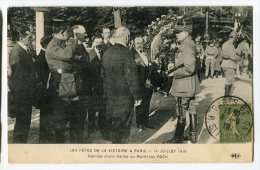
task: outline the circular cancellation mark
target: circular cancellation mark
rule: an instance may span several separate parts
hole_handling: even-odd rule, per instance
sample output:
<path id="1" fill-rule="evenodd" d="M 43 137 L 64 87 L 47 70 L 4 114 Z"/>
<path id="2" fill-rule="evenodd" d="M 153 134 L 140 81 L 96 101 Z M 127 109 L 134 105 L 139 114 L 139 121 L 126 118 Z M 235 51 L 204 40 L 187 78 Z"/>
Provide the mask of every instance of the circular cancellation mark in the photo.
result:
<path id="1" fill-rule="evenodd" d="M 205 118 L 206 127 L 211 136 L 218 140 L 221 143 L 237 143 L 248 142 L 252 141 L 252 135 L 251 131 L 253 123 L 253 116 L 251 108 L 244 100 L 238 97 L 234 96 L 226 96 L 215 99 L 208 108 Z"/>

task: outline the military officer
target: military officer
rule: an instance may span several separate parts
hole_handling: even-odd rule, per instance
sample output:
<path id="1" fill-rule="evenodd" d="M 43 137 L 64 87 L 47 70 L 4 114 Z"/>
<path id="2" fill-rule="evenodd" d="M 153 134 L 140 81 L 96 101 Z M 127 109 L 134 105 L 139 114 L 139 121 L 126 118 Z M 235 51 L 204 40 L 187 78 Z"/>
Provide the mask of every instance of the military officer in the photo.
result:
<path id="1" fill-rule="evenodd" d="M 106 100 L 106 112 L 107 120 L 110 120 L 112 122 L 111 129 L 111 137 L 112 143 L 127 143 L 130 132 L 134 108 L 134 104 L 137 106 L 141 104 L 141 101 L 139 95 L 139 89 L 137 71 L 136 64 L 134 60 L 134 57 L 130 49 L 128 49 L 127 44 L 130 38 L 130 33 L 128 29 L 124 27 L 121 27 L 116 30 L 116 44 L 107 50 L 104 54 L 102 62 L 102 73 L 104 88 L 104 93 Z"/>
<path id="2" fill-rule="evenodd" d="M 198 92 L 199 88 L 199 83 L 198 78 L 196 74 L 196 47 L 194 42 L 189 34 L 192 29 L 188 24 L 184 26 L 177 26 L 176 30 L 180 33 L 176 33 L 177 41 L 181 44 L 176 55 L 175 64 L 175 71 L 172 72 L 173 80 L 171 92 L 175 97 L 177 102 L 176 105 L 176 111 L 178 115 L 177 127 L 174 136 L 171 140 L 167 141 L 169 143 L 184 143 L 184 133 L 186 118 L 186 112 L 190 113 L 189 114 L 190 128 L 189 134 L 189 138 L 192 143 L 197 143 L 197 116 L 196 109 L 195 96 Z"/>
<path id="3" fill-rule="evenodd" d="M 59 27 L 55 27 L 54 34 L 53 38 L 48 45 L 46 51 L 46 59 L 51 73 L 49 77 L 47 93 L 49 94 L 51 102 L 52 116 L 53 123 L 54 129 L 54 143 L 65 143 L 65 133 L 66 125 L 69 119 L 70 125 L 70 142 L 75 143 L 79 137 L 78 130 L 78 123 L 76 114 L 80 112 L 81 108 L 79 102 L 78 103 L 79 98 L 76 87 L 73 66 L 73 60 L 74 54 L 77 44 L 77 40 L 73 38 L 73 33 L 68 31 L 66 27 L 62 26 L 57 26 Z"/>
<path id="4" fill-rule="evenodd" d="M 225 90 L 225 94 L 223 95 L 227 96 L 231 95 L 231 89 L 234 81 L 235 73 L 236 75 L 237 63 L 242 59 L 236 54 L 236 50 L 233 43 L 237 37 L 237 33 L 234 31 L 232 31 L 229 36 L 229 38 L 222 46 L 222 52 L 223 60 L 221 66 L 223 70 L 226 79 Z"/>

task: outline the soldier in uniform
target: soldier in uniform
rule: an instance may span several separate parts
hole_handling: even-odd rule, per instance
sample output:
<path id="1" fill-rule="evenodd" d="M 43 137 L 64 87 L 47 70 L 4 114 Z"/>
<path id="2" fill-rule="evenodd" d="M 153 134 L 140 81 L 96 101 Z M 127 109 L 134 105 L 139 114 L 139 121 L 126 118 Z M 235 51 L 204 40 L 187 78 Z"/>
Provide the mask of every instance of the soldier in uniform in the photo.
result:
<path id="1" fill-rule="evenodd" d="M 77 44 L 77 40 L 73 38 L 73 33 L 68 31 L 66 27 L 62 26 L 57 26 L 59 27 L 55 27 L 54 34 L 53 38 L 48 45 L 46 51 L 46 58 L 50 71 L 50 73 L 47 92 L 50 97 L 51 103 L 52 114 L 52 118 L 54 129 L 54 143 L 65 143 L 65 131 L 68 120 L 70 123 L 70 142 L 74 143 L 80 140 L 81 137 L 78 129 L 79 125 L 78 124 L 81 110 L 81 106 L 78 101 L 79 97 L 77 93 L 72 59 L 78 57 L 77 59 L 80 59 L 80 56 L 73 55 L 75 51 Z"/>
<path id="2" fill-rule="evenodd" d="M 106 99 L 106 103 L 107 119 L 112 122 L 111 129 L 111 137 L 112 143 L 127 143 L 130 132 L 134 108 L 134 103 L 137 107 L 141 102 L 139 95 L 139 89 L 137 71 L 136 64 L 134 60 L 134 57 L 130 49 L 128 49 L 127 44 L 130 38 L 130 33 L 128 29 L 124 27 L 121 27 L 116 30 L 116 44 L 107 50 L 104 54 L 102 62 L 102 73 L 104 88 L 104 94 Z"/>
<path id="3" fill-rule="evenodd" d="M 216 46 L 214 44 L 214 40 L 211 40 L 208 46 L 206 47 L 205 52 L 205 63 L 206 67 L 205 78 L 208 78 L 209 74 L 210 71 L 210 77 L 213 78 L 214 74 L 214 68 L 217 56 L 218 56 L 218 50 Z"/>
<path id="4" fill-rule="evenodd" d="M 14 109 L 14 113 L 13 113 L 16 118 L 13 135 L 13 143 L 27 143 L 28 134 L 30 129 L 32 112 L 33 96 L 35 85 L 36 75 L 34 66 L 34 62 L 32 57 L 28 51 L 29 46 L 32 41 L 32 34 L 28 28 L 23 27 L 19 32 L 19 41 L 14 46 L 10 52 L 10 56 L 9 61 L 11 70 L 11 74 L 9 83 L 9 87 L 13 98 Z"/>
<path id="5" fill-rule="evenodd" d="M 176 30 L 180 33 L 176 33 L 177 40 L 181 44 L 177 52 L 175 60 L 175 70 L 170 74 L 174 77 L 171 92 L 176 99 L 176 111 L 178 115 L 177 126 L 174 136 L 171 140 L 167 141 L 167 143 L 184 143 L 184 133 L 186 118 L 186 111 L 189 115 L 190 127 L 189 134 L 189 138 L 192 143 L 197 143 L 197 120 L 196 109 L 195 96 L 198 92 L 199 88 L 199 83 L 198 78 L 196 72 L 196 47 L 194 42 L 189 34 L 192 30 L 191 26 L 186 25 L 184 26 L 177 26 Z"/>
<path id="6" fill-rule="evenodd" d="M 222 52 L 223 60 L 221 66 L 224 72 L 225 78 L 226 78 L 225 93 L 224 95 L 227 96 L 231 95 L 231 89 L 234 81 L 235 73 L 236 75 L 237 64 L 240 60 L 240 57 L 236 54 L 236 50 L 233 43 L 237 37 L 237 33 L 234 31 L 232 31 L 229 36 L 229 38 L 222 46 Z"/>

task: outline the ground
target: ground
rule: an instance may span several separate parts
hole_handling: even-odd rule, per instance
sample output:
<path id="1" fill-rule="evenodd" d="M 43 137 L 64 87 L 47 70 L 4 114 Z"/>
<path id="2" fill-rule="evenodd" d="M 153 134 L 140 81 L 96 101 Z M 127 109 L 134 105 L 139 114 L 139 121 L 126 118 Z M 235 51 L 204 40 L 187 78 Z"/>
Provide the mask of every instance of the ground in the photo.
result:
<path id="1" fill-rule="evenodd" d="M 131 130 L 131 134 L 129 139 L 129 143 L 139 144 L 144 143 L 157 144 L 170 139 L 173 137 L 176 127 L 177 122 L 175 110 L 175 101 L 173 96 L 163 97 L 159 92 L 154 92 L 151 103 L 150 110 L 150 122 L 156 129 L 147 129 L 143 131 L 139 132 L 136 126 L 135 119 L 133 119 Z M 208 131 L 205 124 L 205 116 L 207 109 L 213 101 L 219 97 L 223 96 L 224 90 L 225 79 L 221 77 L 218 78 L 202 80 L 200 93 L 196 97 L 197 104 L 198 124 L 198 143 L 217 143 L 216 139 L 211 136 Z M 246 101 L 252 108 L 252 80 L 244 76 L 237 76 L 232 91 L 232 95 L 239 97 Z M 32 121 L 29 136 L 28 143 L 38 143 L 39 135 L 39 109 L 33 109 Z M 100 133 L 97 128 L 94 133 L 90 135 L 86 134 L 83 136 L 87 143 L 110 143 L 109 141 L 103 140 Z M 9 143 L 12 143 L 12 136 L 15 120 L 10 118 L 8 120 L 8 137 Z M 187 121 L 186 130 L 186 135 L 188 130 L 188 123 Z M 67 138 L 69 133 L 66 133 Z"/>

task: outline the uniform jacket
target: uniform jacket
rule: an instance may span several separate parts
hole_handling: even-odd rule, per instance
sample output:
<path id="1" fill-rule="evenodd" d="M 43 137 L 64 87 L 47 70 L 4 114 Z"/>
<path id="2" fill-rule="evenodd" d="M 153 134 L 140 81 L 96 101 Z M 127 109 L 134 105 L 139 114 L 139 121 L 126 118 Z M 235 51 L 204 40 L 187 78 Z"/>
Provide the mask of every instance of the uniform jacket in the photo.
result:
<path id="1" fill-rule="evenodd" d="M 50 42 L 47 47 L 45 56 L 50 70 L 51 72 L 51 76 L 49 82 L 49 89 L 50 95 L 55 96 L 59 96 L 59 91 L 60 83 L 63 82 L 70 83 L 75 82 L 75 80 L 73 72 L 73 62 L 74 52 L 76 48 L 77 44 L 77 40 L 73 39 L 70 39 L 66 45 L 63 40 L 62 41 L 54 37 Z M 69 69 L 70 71 L 71 69 L 71 73 L 67 73 Z M 74 98 L 71 96 L 72 97 L 67 97 L 70 99 Z M 60 73 L 59 70 L 63 70 Z M 66 97 L 63 99 L 67 100 Z"/>
<path id="2" fill-rule="evenodd" d="M 15 104 L 22 103 L 31 103 L 32 105 L 33 94 L 35 86 L 35 84 L 36 76 L 34 63 L 31 55 L 24 49 L 19 45 L 17 44 L 16 43 L 10 52 L 9 61 L 11 69 L 11 74 L 9 82 L 9 87 L 14 98 L 14 100 Z"/>
<path id="3" fill-rule="evenodd" d="M 133 53 L 128 48 L 123 45 L 116 43 L 113 47 L 109 48 L 104 54 L 102 64 L 102 75 L 104 83 L 104 91 L 107 103 L 106 107 L 107 111 L 107 117 L 119 118 L 123 122 L 129 114 L 133 108 L 134 104 L 134 99 L 140 99 L 139 94 L 139 88 L 137 72 L 136 63 L 135 64 Z"/>
<path id="4" fill-rule="evenodd" d="M 101 50 L 100 59 L 98 56 L 94 48 L 89 51 L 90 65 L 90 84 L 93 93 L 99 96 L 102 96 L 103 94 L 103 81 L 101 76 L 101 72 L 102 52 Z"/>
<path id="5" fill-rule="evenodd" d="M 236 50 L 234 46 L 232 41 L 229 40 L 225 42 L 222 46 L 223 61 L 222 62 L 221 67 L 236 69 L 237 67 L 237 63 L 240 59 L 241 58 L 237 55 L 236 54 Z"/>
<path id="6" fill-rule="evenodd" d="M 73 67 L 72 57 L 73 59 L 75 49 L 77 45 L 77 40 L 73 39 L 70 39 L 66 45 L 65 42 L 58 39 L 54 37 L 50 42 L 47 47 L 46 52 L 46 59 L 48 64 L 51 71 L 55 71 L 59 69 L 72 69 Z"/>
<path id="7" fill-rule="evenodd" d="M 181 43 L 178 51 L 176 55 L 175 63 L 176 67 L 183 64 L 184 66 L 179 68 L 175 71 L 173 73 L 174 80 L 172 85 L 171 92 L 174 96 L 179 97 L 192 97 L 196 95 L 194 94 L 197 94 L 199 90 L 199 81 L 195 71 L 196 63 L 196 49 L 195 44 L 191 39 L 188 35 Z"/>

